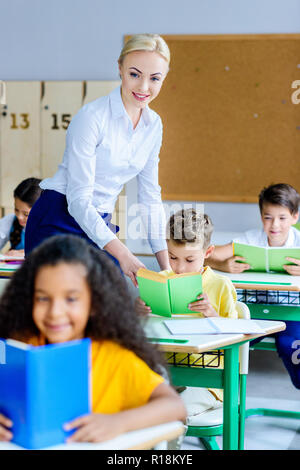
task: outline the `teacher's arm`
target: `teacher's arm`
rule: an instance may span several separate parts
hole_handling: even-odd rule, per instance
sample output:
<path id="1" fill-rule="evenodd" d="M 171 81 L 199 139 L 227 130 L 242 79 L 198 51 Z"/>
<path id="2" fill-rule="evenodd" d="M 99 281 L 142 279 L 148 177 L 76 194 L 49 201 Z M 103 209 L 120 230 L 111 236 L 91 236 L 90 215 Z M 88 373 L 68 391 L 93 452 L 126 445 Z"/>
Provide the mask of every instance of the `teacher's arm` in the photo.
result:
<path id="1" fill-rule="evenodd" d="M 101 130 L 99 127 L 99 122 L 83 108 L 73 119 L 67 131 L 66 150 L 68 157 L 67 173 L 68 171 L 66 194 L 69 213 L 71 214 L 89 238 L 93 241 L 102 249 L 104 249 L 117 258 L 125 275 L 129 276 L 135 286 L 136 284 L 135 274 L 139 268 L 144 266 L 127 248 L 106 225 L 104 221 L 97 211 L 92 202 L 95 183 L 96 157 L 96 148 L 101 137 Z"/>
<path id="2" fill-rule="evenodd" d="M 139 261 L 139 259 L 131 253 L 129 249 L 118 239 L 114 239 L 104 246 L 104 248 L 107 252 L 119 260 L 120 266 L 122 270 L 131 280 L 137 288 L 136 274 L 139 268 L 145 268 L 145 265 Z"/>
<path id="3" fill-rule="evenodd" d="M 159 153 L 162 141 L 162 125 L 159 119 L 159 127 L 153 149 L 147 162 L 141 172 L 137 175 L 138 191 L 138 199 L 142 220 L 147 234 L 148 240 L 152 250 L 155 255 L 161 270 L 170 269 L 169 261 L 166 242 L 166 219 L 161 197 L 161 189 L 158 180 Z"/>

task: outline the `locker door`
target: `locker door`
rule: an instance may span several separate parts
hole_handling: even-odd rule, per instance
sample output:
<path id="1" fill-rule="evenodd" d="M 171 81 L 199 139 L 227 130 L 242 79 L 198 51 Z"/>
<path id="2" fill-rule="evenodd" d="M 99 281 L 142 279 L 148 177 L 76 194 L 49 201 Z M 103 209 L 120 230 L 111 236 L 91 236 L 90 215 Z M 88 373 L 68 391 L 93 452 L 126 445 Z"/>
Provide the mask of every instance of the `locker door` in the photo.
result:
<path id="1" fill-rule="evenodd" d="M 6 81 L 6 98 L 3 89 L 3 83 L 1 88 L 2 102 L 6 100 L 6 104 L 1 104 L 0 123 L 0 179 L 1 183 L 0 192 L 0 202 L 2 209 L 2 213 L 12 212 L 13 208 L 13 189 L 24 179 L 30 177 L 40 177 L 40 108 L 41 86 L 40 82 L 30 81 L 26 82 Z"/>
<path id="2" fill-rule="evenodd" d="M 83 83 L 80 81 L 53 81 L 43 83 L 43 92 L 41 112 L 41 170 L 43 178 L 52 176 L 56 173 L 58 166 L 62 161 L 65 145 L 66 130 L 72 118 L 80 108 L 82 104 L 83 90 Z"/>
<path id="3" fill-rule="evenodd" d="M 94 100 L 102 96 L 104 96 L 108 94 L 114 89 L 118 87 L 121 83 L 121 81 L 87 81 L 84 83 L 85 89 L 84 97 L 83 101 L 83 105 Z"/>

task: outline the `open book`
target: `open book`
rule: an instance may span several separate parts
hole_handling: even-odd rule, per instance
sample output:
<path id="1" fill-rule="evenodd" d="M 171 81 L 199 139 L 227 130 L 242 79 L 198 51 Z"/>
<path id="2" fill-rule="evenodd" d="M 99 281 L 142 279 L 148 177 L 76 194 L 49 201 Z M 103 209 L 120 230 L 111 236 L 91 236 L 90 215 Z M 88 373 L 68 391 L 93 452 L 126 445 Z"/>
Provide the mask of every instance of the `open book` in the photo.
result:
<path id="1" fill-rule="evenodd" d="M 253 320 L 241 319 L 231 319 L 220 317 L 208 317 L 204 318 L 182 320 L 178 319 L 174 320 L 166 320 L 164 322 L 169 331 L 174 335 L 191 335 L 198 334 L 196 335 L 207 334 L 231 334 L 235 333 L 240 334 L 263 334 L 264 330 Z"/>
<path id="2" fill-rule="evenodd" d="M 142 268 L 137 271 L 137 280 L 141 299 L 149 306 L 151 307 L 152 313 L 164 316 L 170 317 L 174 314 L 194 313 L 188 307 L 189 303 L 196 301 L 198 295 L 202 293 L 202 277 L 200 273 L 169 274 L 159 273 Z"/>
<path id="3" fill-rule="evenodd" d="M 24 256 L 14 256 L 3 254 L 0 253 L 0 262 L 10 262 L 15 261 L 20 263 L 21 264 L 24 260 Z"/>
<path id="4" fill-rule="evenodd" d="M 233 255 L 244 257 L 246 261 L 251 267 L 250 271 L 261 271 L 265 272 L 276 271 L 285 271 L 282 265 L 293 265 L 293 263 L 287 260 L 286 257 L 290 257 L 300 259 L 300 247 L 296 248 L 274 247 L 261 247 L 253 245 L 244 244 L 233 242 Z"/>
<path id="5" fill-rule="evenodd" d="M 64 442 L 71 432 L 64 431 L 63 425 L 79 416 L 90 413 L 90 338 L 76 341 L 35 347 L 15 340 L 0 341 L 0 412 L 13 421 L 13 442 L 27 449 L 39 449 Z"/>

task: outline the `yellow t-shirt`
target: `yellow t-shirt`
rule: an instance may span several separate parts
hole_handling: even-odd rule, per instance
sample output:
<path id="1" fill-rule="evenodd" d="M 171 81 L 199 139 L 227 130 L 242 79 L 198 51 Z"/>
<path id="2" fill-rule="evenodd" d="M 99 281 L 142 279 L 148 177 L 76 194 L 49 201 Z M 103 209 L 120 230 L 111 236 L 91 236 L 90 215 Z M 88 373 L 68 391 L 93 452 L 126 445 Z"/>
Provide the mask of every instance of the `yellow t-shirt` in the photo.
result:
<path id="1" fill-rule="evenodd" d="M 110 341 L 96 342 L 92 342 L 92 370 L 93 412 L 102 413 L 112 413 L 141 406 L 148 402 L 151 395 L 155 388 L 164 381 L 163 377 L 156 373 L 141 359 L 137 355 L 114 342 Z"/>
<path id="2" fill-rule="evenodd" d="M 112 341 L 106 340 L 104 341 L 92 341 L 91 353 L 92 373 L 92 411 L 95 413 L 116 413 L 124 410 L 138 407 L 146 404 L 155 388 L 164 381 L 163 377 L 155 372 L 141 359 L 136 354 Z M 36 346 L 45 344 L 45 341 L 39 337 L 29 339 L 28 343 Z"/>
<path id="3" fill-rule="evenodd" d="M 202 276 L 202 282 L 203 292 L 207 294 L 211 304 L 215 310 L 220 316 L 225 317 L 236 319 L 238 318 L 238 314 L 236 308 L 237 296 L 236 291 L 230 279 L 225 276 L 219 274 L 214 272 L 210 267 L 205 267 Z"/>

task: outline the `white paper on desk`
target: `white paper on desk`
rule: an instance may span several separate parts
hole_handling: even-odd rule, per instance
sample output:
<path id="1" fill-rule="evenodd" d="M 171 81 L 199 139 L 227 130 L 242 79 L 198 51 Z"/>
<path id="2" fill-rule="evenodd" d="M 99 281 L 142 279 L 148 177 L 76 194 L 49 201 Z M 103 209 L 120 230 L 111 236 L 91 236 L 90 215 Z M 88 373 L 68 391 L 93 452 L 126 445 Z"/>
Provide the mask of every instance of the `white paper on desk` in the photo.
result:
<path id="1" fill-rule="evenodd" d="M 235 333 L 240 334 L 261 334 L 265 332 L 254 320 L 238 319 L 230 319 L 219 317 L 208 317 L 210 318 L 205 318 L 181 320 L 165 320 L 164 323 L 170 332 L 174 335 L 215 334 L 231 334 Z"/>
<path id="2" fill-rule="evenodd" d="M 2 254 L 0 252 L 0 262 L 9 261 L 20 261 L 24 260 L 24 256 L 14 256 Z"/>

